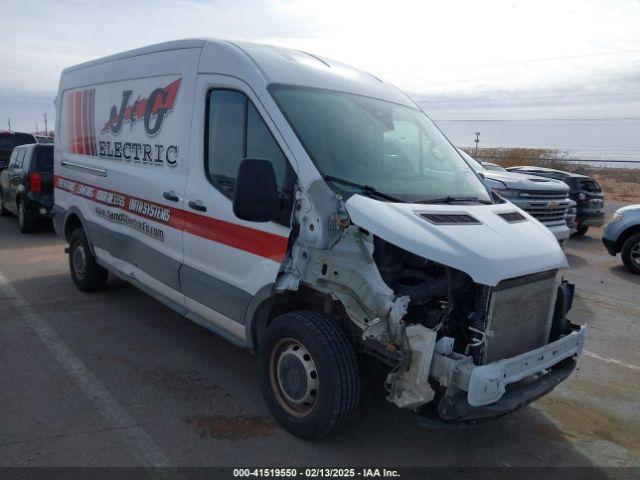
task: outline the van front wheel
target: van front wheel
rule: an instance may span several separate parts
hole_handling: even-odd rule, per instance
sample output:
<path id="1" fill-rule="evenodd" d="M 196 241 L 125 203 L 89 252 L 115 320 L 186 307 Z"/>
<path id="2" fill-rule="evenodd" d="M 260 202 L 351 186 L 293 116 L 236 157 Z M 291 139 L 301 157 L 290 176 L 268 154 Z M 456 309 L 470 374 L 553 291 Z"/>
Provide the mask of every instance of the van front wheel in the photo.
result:
<path id="1" fill-rule="evenodd" d="M 92 292 L 100 290 L 105 286 L 108 276 L 108 271 L 97 263 L 96 259 L 92 253 L 85 233 L 82 228 L 77 228 L 73 232 L 70 238 L 69 259 L 70 272 L 74 283 L 79 290 L 86 292 Z"/>
<path id="2" fill-rule="evenodd" d="M 358 368 L 355 354 L 344 332 L 328 317 L 320 313 L 308 311 L 298 311 L 280 315 L 270 322 L 259 347 L 259 362 L 262 392 L 268 407 L 275 419 L 286 429 L 297 436 L 308 439 L 320 438 L 334 431 L 350 418 L 358 406 L 360 389 Z"/>

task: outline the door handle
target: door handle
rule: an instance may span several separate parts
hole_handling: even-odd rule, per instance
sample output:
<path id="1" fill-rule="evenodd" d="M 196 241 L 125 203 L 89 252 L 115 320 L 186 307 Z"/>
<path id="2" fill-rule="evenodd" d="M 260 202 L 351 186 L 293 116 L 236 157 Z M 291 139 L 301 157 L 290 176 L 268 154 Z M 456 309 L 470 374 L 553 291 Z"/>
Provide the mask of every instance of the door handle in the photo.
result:
<path id="1" fill-rule="evenodd" d="M 197 200 L 198 201 L 189 201 L 188 203 L 189 207 L 195 210 L 201 211 L 203 212 L 207 211 L 207 207 L 203 205 L 201 201 Z"/>
<path id="2" fill-rule="evenodd" d="M 170 201 L 175 202 L 179 201 L 179 197 L 177 195 L 174 191 L 170 191 L 168 192 L 163 192 L 163 198 Z"/>

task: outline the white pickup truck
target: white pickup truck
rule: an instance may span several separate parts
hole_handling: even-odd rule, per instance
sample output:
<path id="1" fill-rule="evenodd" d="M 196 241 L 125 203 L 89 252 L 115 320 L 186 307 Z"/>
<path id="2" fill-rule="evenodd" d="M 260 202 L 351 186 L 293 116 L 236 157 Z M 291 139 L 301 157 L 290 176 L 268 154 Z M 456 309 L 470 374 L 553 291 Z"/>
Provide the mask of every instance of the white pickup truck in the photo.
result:
<path id="1" fill-rule="evenodd" d="M 501 196 L 528 213 L 547 227 L 554 235 L 562 246 L 569 238 L 571 233 L 567 219 L 570 209 L 574 204 L 569 197 L 570 189 L 567 184 L 561 181 L 543 177 L 496 170 L 487 168 L 482 164 L 460 149 L 461 154 L 478 174 L 483 177 L 488 186 Z"/>

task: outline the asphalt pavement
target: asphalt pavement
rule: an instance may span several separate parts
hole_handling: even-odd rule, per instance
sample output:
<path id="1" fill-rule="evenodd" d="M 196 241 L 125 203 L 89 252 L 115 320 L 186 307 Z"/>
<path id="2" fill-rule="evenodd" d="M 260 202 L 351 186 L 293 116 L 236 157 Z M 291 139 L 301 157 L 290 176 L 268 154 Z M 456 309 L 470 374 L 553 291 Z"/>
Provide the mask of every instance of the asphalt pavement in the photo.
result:
<path id="1" fill-rule="evenodd" d="M 63 243 L 49 229 L 29 235 L 20 234 L 15 218 L 0 219 L 0 466 L 451 466 L 575 466 L 598 467 L 591 471 L 606 477 L 605 467 L 640 465 L 640 278 L 627 273 L 602 247 L 597 229 L 569 243 L 567 254 L 572 268 L 565 276 L 577 284 L 577 295 L 570 318 L 590 328 L 585 352 L 574 375 L 546 397 L 510 416 L 473 426 L 457 427 L 424 426 L 413 412 L 400 410 L 385 400 L 382 378 L 366 377 L 359 414 L 343 431 L 318 442 L 305 442 L 289 434 L 272 421 L 260 395 L 254 357 L 168 309 L 130 285 L 111 276 L 106 290 L 92 294 L 82 293 L 72 285 Z"/>

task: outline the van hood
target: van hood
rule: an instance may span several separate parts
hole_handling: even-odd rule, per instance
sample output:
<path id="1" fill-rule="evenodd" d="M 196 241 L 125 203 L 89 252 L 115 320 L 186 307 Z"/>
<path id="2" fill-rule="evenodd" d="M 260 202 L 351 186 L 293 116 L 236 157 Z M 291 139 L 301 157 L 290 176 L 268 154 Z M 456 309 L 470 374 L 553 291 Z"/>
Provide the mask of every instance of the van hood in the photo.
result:
<path id="1" fill-rule="evenodd" d="M 357 194 L 348 199 L 345 205 L 353 223 L 392 244 L 422 257 L 465 272 L 477 283 L 493 286 L 506 279 L 549 270 L 569 267 L 566 258 L 553 234 L 549 230 L 526 213 L 509 203 L 489 205 L 440 205 L 404 204 L 383 202 Z M 421 218 L 422 213 L 451 214 L 468 214 L 481 223 L 471 224 L 438 225 Z M 497 214 L 515 211 L 521 213 L 527 220 L 510 224 Z"/>
<path id="2" fill-rule="evenodd" d="M 531 190 L 569 192 L 569 186 L 564 182 L 554 179 L 532 175 L 522 174 L 510 172 L 502 172 L 485 170 L 481 172 L 485 178 L 501 182 L 505 184 L 508 189 L 521 190 Z"/>

